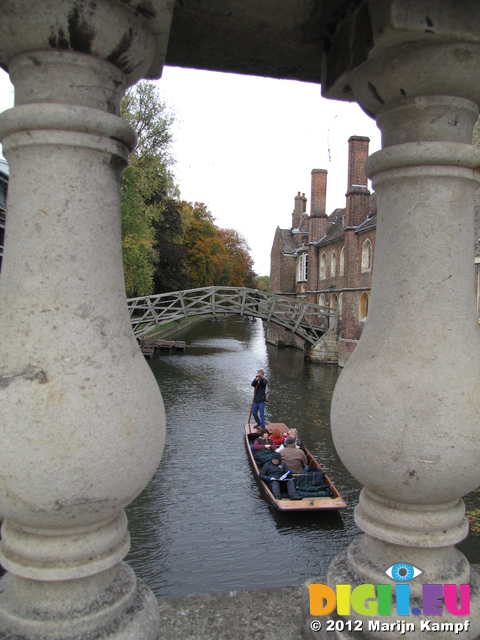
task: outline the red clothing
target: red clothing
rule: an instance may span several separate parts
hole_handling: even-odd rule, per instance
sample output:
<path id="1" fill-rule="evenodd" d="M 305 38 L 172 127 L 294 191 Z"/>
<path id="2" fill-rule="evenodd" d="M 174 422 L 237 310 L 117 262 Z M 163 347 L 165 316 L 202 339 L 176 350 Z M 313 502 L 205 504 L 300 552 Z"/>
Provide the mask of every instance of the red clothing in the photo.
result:
<path id="1" fill-rule="evenodd" d="M 277 438 L 272 437 L 274 436 L 270 436 L 271 441 L 272 440 L 276 447 L 277 447 L 284 443 L 284 437 L 282 436 L 280 436 Z"/>

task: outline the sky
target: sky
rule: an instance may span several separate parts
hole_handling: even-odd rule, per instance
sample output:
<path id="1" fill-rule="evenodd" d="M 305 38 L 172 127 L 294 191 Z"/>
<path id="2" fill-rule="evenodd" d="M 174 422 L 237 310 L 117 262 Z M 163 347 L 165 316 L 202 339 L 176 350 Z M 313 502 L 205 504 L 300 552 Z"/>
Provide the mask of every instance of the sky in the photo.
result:
<path id="1" fill-rule="evenodd" d="M 381 135 L 373 120 L 354 103 L 339 102 L 323 99 L 318 85 L 292 81 L 165 67 L 161 79 L 157 81 L 161 95 L 174 115 L 172 153 L 176 161 L 173 171 L 183 200 L 203 202 L 213 216 L 217 227 L 235 229 L 245 238 L 251 250 L 257 275 L 270 275 L 270 253 L 276 227 L 290 228 L 295 197 L 299 191 L 307 196 L 307 214 L 310 210 L 311 169 L 327 169 L 327 214 L 345 205 L 347 181 L 348 140 L 353 134 L 370 137 L 370 154 L 380 149 Z M 0 112 L 13 106 L 14 93 L 7 74 L 0 70 Z"/>

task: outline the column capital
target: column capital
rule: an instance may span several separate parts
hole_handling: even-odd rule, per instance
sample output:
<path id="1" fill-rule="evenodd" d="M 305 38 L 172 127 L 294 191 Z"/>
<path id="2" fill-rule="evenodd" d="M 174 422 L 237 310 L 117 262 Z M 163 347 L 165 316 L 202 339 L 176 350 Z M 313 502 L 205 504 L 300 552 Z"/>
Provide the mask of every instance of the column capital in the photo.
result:
<path id="1" fill-rule="evenodd" d="M 143 77 L 160 78 L 165 59 L 174 4 L 173 0 L 123 0 L 78 2 L 74 0 L 48 0 L 42 3 L 31 0 L 6 0 L 2 5 L 2 20 L 0 26 L 0 65 L 7 69 L 12 59 L 22 53 L 40 51 L 76 52 L 108 61 L 123 72 L 129 86 Z"/>
<path id="2" fill-rule="evenodd" d="M 430 3 L 423 0 L 413 3 L 408 0 L 364 0 L 338 27 L 332 37 L 325 55 L 322 79 L 322 92 L 325 97 L 341 100 L 356 100 L 369 113 L 374 114 L 385 104 L 395 100 L 418 95 L 432 95 L 440 91 L 444 94 L 449 84 L 466 83 L 465 74 L 452 73 L 452 69 L 465 68 L 469 72 L 469 88 L 453 90 L 447 94 L 473 98 L 480 93 L 475 83 L 476 56 L 471 57 L 470 46 L 480 45 L 480 14 L 474 0 L 459 0 L 453 3 L 448 0 L 436 0 Z M 388 65 L 388 73 L 380 75 L 375 69 L 383 65 Z M 441 50 L 445 52 L 446 62 L 436 57 Z"/>

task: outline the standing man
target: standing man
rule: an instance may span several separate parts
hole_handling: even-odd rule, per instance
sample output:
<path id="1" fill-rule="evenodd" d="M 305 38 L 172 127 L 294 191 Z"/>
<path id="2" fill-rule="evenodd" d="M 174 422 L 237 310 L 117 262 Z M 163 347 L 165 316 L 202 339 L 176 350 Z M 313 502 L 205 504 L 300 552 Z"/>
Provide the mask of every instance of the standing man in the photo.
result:
<path id="1" fill-rule="evenodd" d="M 267 380 L 264 376 L 264 370 L 259 370 L 254 380 L 252 381 L 251 386 L 255 387 L 254 401 L 252 407 L 252 414 L 258 427 L 265 428 L 265 412 L 266 392 Z M 258 413 L 260 413 L 260 418 L 258 414 Z"/>

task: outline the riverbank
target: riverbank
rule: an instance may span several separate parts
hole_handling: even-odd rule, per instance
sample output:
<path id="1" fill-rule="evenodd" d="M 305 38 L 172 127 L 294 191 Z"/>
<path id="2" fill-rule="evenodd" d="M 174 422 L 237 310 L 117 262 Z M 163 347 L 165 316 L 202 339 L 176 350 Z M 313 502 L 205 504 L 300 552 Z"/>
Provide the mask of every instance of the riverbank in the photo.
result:
<path id="1" fill-rule="evenodd" d="M 160 327 L 147 333 L 138 338 L 147 345 L 151 342 L 157 339 L 171 337 L 186 330 L 188 328 L 198 323 L 205 321 L 208 316 L 195 316 L 197 317 L 187 318 L 174 323 L 170 323 L 165 327 Z"/>

